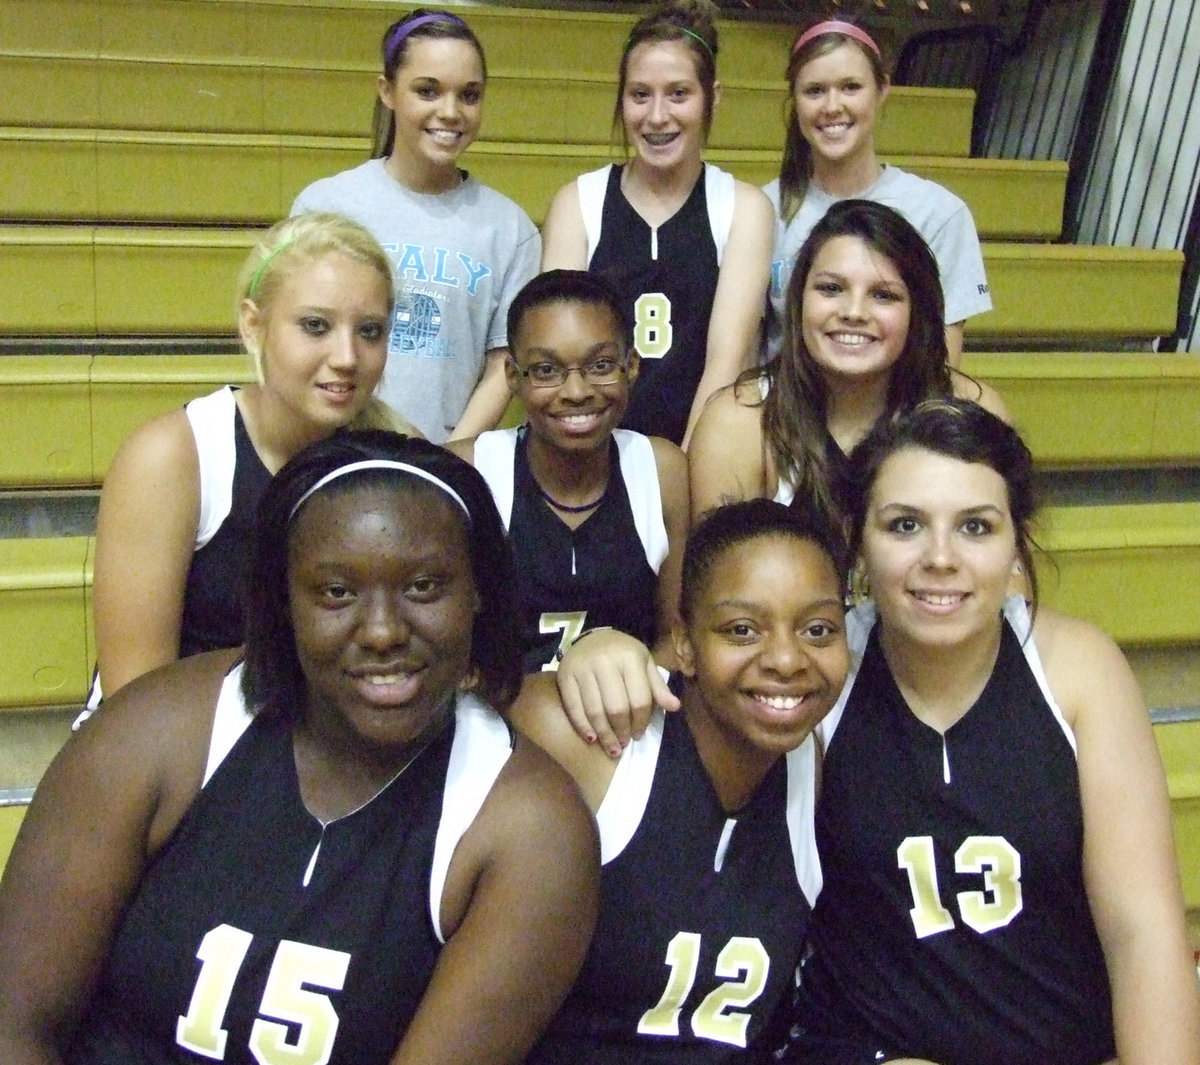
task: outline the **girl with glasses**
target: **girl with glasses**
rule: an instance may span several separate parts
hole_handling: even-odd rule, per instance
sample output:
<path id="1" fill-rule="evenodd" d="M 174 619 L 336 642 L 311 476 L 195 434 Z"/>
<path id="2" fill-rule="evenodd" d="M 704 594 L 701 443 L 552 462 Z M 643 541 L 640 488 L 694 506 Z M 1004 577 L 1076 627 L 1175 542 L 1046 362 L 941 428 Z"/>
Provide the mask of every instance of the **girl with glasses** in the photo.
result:
<path id="1" fill-rule="evenodd" d="M 523 404 L 527 422 L 519 428 L 492 431 L 449 446 L 480 469 L 493 491 L 516 552 L 523 604 L 524 664 L 526 672 L 555 669 L 564 651 L 586 630 L 610 627 L 632 634 L 669 658 L 669 633 L 679 589 L 679 560 L 688 520 L 686 465 L 682 452 L 669 441 L 618 428 L 640 369 L 621 298 L 603 279 L 582 271 L 555 270 L 539 275 L 522 289 L 509 310 L 509 334 L 512 347 L 506 374 L 513 394 Z"/>

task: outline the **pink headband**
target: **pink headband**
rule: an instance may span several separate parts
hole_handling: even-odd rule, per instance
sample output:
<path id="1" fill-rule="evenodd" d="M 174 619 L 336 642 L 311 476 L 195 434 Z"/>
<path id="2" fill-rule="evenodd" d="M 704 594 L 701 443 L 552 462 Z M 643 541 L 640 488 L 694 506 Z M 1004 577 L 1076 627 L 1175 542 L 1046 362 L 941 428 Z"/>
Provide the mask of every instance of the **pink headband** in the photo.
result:
<path id="1" fill-rule="evenodd" d="M 879 47 L 870 35 L 862 28 L 852 23 L 835 20 L 830 20 L 815 24 L 803 33 L 795 42 L 792 48 L 793 55 L 802 47 L 816 37 L 830 33 L 838 33 L 852 38 L 869 48 L 878 58 L 882 58 Z"/>

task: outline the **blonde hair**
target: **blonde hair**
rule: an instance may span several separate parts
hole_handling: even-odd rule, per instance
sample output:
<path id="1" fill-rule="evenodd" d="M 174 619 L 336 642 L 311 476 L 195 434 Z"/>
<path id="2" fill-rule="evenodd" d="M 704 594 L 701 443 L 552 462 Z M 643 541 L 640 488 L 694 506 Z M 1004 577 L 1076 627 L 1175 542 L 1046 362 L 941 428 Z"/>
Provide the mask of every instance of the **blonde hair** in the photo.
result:
<path id="1" fill-rule="evenodd" d="M 394 283 L 391 263 L 379 243 L 367 229 L 344 216 L 327 212 L 309 212 L 284 219 L 264 232 L 244 263 L 237 282 L 237 305 L 248 298 L 263 312 L 267 311 L 285 280 L 295 271 L 336 252 L 372 268 L 384 282 L 387 293 L 387 312 L 390 317 L 394 306 Z M 420 436 L 419 432 L 376 396 L 371 396 L 361 411 L 347 425 L 351 428 L 382 428 Z M 261 385 L 264 380 L 261 346 L 242 338 L 254 362 L 256 378 Z"/>

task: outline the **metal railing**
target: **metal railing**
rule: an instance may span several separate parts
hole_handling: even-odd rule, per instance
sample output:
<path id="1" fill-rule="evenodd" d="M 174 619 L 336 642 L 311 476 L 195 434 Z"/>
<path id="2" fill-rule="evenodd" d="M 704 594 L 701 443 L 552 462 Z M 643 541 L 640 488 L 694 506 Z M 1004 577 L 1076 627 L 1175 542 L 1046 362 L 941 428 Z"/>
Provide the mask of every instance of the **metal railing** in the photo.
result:
<path id="1" fill-rule="evenodd" d="M 950 49 L 938 33 L 909 42 L 910 55 L 896 74 L 920 84 L 968 85 L 964 71 L 974 68 L 986 81 L 975 82 L 979 97 L 973 148 L 978 154 L 1007 158 L 1070 160 L 1063 240 L 1086 243 L 1181 249 L 1186 257 L 1175 333 L 1159 341 L 1159 350 L 1200 350 L 1200 109 L 1192 106 L 1200 83 L 1200 0 L 1052 0 L 1043 11 L 1031 10 L 1024 34 L 1003 48 L 1003 61 L 965 56 L 964 39 Z"/>

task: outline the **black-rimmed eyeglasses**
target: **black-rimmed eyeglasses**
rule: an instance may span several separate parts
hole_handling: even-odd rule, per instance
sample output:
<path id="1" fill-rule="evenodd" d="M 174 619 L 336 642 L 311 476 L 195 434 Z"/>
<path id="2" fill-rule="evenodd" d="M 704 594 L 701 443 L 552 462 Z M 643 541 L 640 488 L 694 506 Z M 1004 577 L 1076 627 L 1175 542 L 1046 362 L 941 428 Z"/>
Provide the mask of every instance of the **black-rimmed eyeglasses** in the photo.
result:
<path id="1" fill-rule="evenodd" d="M 571 373 L 579 373 L 584 380 L 590 384 L 598 386 L 615 384 L 620 380 L 627 367 L 627 360 L 604 356 L 578 367 L 566 367 L 556 362 L 538 362 L 523 368 L 512 358 L 512 363 L 517 373 L 528 381 L 533 388 L 552 388 L 561 387 L 567 380 Z"/>

